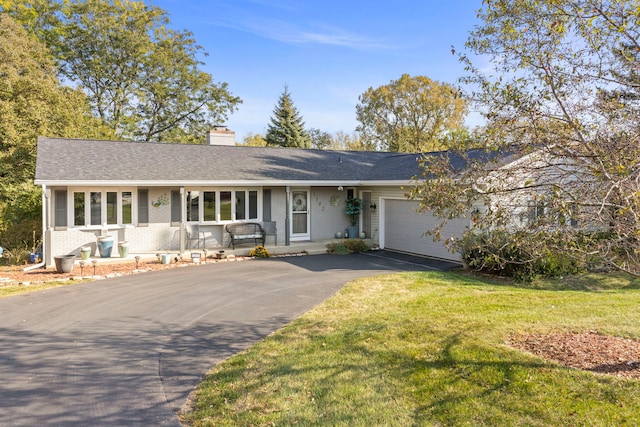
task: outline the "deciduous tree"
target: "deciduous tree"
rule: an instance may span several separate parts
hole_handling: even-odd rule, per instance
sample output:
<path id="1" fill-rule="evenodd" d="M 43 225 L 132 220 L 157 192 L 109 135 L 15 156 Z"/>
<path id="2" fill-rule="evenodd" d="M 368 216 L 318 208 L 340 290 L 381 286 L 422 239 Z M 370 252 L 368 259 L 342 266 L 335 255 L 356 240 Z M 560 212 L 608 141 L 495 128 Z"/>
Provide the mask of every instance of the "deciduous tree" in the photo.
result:
<path id="1" fill-rule="evenodd" d="M 502 168 L 497 164 L 470 162 L 468 170 L 453 177 L 446 161 L 450 156 L 429 160 L 425 165 L 426 176 L 442 178 L 420 182 L 412 195 L 422 200 L 423 209 L 434 209 L 444 218 L 468 212 L 473 204 L 486 204 L 490 209 L 474 211 L 474 220 L 479 228 L 514 231 L 514 223 L 525 232 L 516 234 L 520 240 L 509 242 L 529 254 L 525 262 L 533 262 L 551 249 L 582 261 L 601 263 L 635 273 L 640 273 L 640 106 L 637 102 L 640 36 L 640 5 L 637 1 L 567 0 L 488 0 L 479 12 L 480 24 L 471 34 L 467 43 L 468 52 L 490 61 L 491 67 L 478 67 L 465 54 L 461 57 L 471 74 L 466 79 L 478 108 L 488 120 L 481 142 L 489 154 L 517 154 L 529 160 L 516 168 Z M 528 221 L 514 221 L 513 212 L 524 203 L 530 203 Z M 509 200 L 513 203 L 490 204 L 497 200 Z M 456 155 L 464 156 L 463 146 Z"/>
<path id="2" fill-rule="evenodd" d="M 60 65 L 63 76 L 83 89 L 88 96 L 95 114 L 110 126 L 119 138 L 142 140 L 168 140 L 188 142 L 204 141 L 206 131 L 215 123 L 224 122 L 228 115 L 235 110 L 241 99 L 231 95 L 226 83 L 216 83 L 210 74 L 202 71 L 197 56 L 204 53 L 190 32 L 169 29 L 170 22 L 165 10 L 139 1 L 119 0 L 89 0 L 51 1 L 37 0 L 26 2 L 2 0 L 2 8 L 14 16 L 52 49 Z"/>
<path id="3" fill-rule="evenodd" d="M 266 142 L 264 138 L 261 134 L 248 133 L 244 138 L 243 140 L 243 144 L 249 146 L 261 147 L 266 146 Z"/>
<path id="4" fill-rule="evenodd" d="M 382 150 L 404 152 L 422 152 L 443 149 L 442 139 L 450 132 L 461 128 L 466 114 L 466 102 L 459 91 L 452 85 L 435 81 L 423 76 L 412 77 L 404 73 L 399 79 L 377 88 L 371 87 L 359 97 L 360 103 L 356 106 L 357 120 L 361 123 L 357 128 L 365 145 L 373 145 Z"/>
<path id="5" fill-rule="evenodd" d="M 43 135 L 54 137 L 107 138 L 113 136 L 99 120 L 92 117 L 86 97 L 81 91 L 62 86 L 56 76 L 56 69 L 51 56 L 46 47 L 33 38 L 17 23 L 5 13 L 0 13 L 0 237 L 4 246 L 12 247 L 17 242 L 31 241 L 34 228 L 39 232 L 40 204 L 39 192 L 33 184 L 35 169 L 37 137 Z"/>
<path id="6" fill-rule="evenodd" d="M 307 132 L 311 141 L 311 147 L 317 149 L 322 149 L 324 150 L 331 149 L 333 145 L 333 139 L 332 135 L 328 132 L 315 128 L 311 128 L 307 130 Z"/>

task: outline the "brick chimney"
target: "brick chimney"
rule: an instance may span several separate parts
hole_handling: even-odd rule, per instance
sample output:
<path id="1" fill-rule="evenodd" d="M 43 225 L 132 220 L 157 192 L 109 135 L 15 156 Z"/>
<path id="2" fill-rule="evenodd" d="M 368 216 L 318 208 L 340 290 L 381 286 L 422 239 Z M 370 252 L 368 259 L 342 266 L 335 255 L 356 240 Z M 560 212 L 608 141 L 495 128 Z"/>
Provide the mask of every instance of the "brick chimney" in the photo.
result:
<path id="1" fill-rule="evenodd" d="M 221 126 L 215 125 L 207 134 L 207 145 L 218 145 L 233 146 L 236 144 L 235 137 L 235 132 L 230 130 L 225 126 Z"/>

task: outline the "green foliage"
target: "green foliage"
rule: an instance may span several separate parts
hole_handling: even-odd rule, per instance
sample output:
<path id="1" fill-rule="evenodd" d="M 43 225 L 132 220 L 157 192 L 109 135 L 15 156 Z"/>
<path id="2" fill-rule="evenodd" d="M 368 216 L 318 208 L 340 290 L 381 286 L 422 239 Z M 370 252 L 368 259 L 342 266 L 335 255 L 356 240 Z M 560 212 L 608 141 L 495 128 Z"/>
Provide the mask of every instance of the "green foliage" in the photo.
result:
<path id="1" fill-rule="evenodd" d="M 33 184 L 35 170 L 37 137 L 43 135 L 52 137 L 103 138 L 112 136 L 107 127 L 91 116 L 86 97 L 81 91 L 62 86 L 56 76 L 56 68 L 50 54 L 46 47 L 33 38 L 6 13 L 0 13 L 0 90 L 0 241 L 4 247 L 16 251 L 26 246 L 31 248 L 32 233 L 35 229 L 39 240 L 41 232 L 41 203 L 40 192 Z"/>
<path id="2" fill-rule="evenodd" d="M 262 246 L 257 246 L 249 252 L 249 256 L 259 258 L 269 258 L 270 254 L 267 249 Z"/>
<path id="3" fill-rule="evenodd" d="M 252 347 L 216 366 L 198 387 L 194 397 L 193 412 L 183 414 L 183 424 L 197 426 L 277 425 L 378 426 L 599 426 L 633 425 L 638 417 L 638 382 L 564 367 L 558 364 L 508 346 L 511 337 L 523 333 L 571 330 L 578 332 L 596 330 L 601 334 L 640 339 L 640 295 L 637 278 L 631 287 L 621 282 L 607 292 L 564 292 L 530 289 L 459 274 L 428 272 L 395 274 L 359 279 L 347 285 L 336 295 Z M 593 284 L 598 278 L 588 277 L 582 281 Z"/>
<path id="4" fill-rule="evenodd" d="M 375 89 L 371 87 L 359 97 L 360 104 L 356 105 L 357 119 L 360 123 L 357 128 L 366 144 L 372 144 L 386 151 L 409 152 L 422 152 L 439 150 L 443 148 L 441 141 L 449 132 L 462 128 L 467 109 L 465 100 L 460 92 L 450 84 L 437 82 L 423 76 L 412 77 L 404 73 L 400 78 Z"/>
<path id="5" fill-rule="evenodd" d="M 470 268 L 481 271 L 512 277 L 518 280 L 529 281 L 538 276 L 551 277 L 565 276 L 578 273 L 585 270 L 586 266 L 583 262 L 571 257 L 567 252 L 557 249 L 554 244 L 560 236 L 546 233 L 538 233 L 534 238 L 526 233 L 520 232 L 512 232 L 496 230 L 479 233 L 470 232 L 465 234 L 463 238 L 457 245 L 457 249 Z"/>
<path id="6" fill-rule="evenodd" d="M 347 247 L 346 242 L 335 242 L 329 243 L 326 245 L 327 251 L 327 253 L 331 254 L 344 255 L 351 253 Z"/>
<path id="7" fill-rule="evenodd" d="M 424 163 L 424 174 L 431 182 L 418 182 L 412 195 L 420 199 L 425 208 L 435 211 L 444 219 L 468 213 L 474 205 L 487 207 L 475 220 L 485 229 L 507 227 L 524 231 L 518 239 L 529 240 L 527 256 L 548 258 L 548 253 L 535 242 L 541 229 L 561 234 L 563 238 L 541 241 L 554 245 L 552 249 L 588 264 L 596 251 L 603 264 L 640 275 L 640 170 L 637 165 L 640 154 L 640 103 L 637 71 L 640 67 L 640 5 L 637 1 L 567 0 L 485 1 L 478 13 L 478 24 L 471 33 L 461 58 L 470 74 L 461 81 L 473 90 L 474 110 L 486 117 L 487 125 L 473 137 L 475 145 L 483 149 L 471 152 L 463 134 L 459 135 L 447 144 L 456 151 Z M 609 238 L 590 242 L 588 248 L 573 244 L 576 230 L 605 232 Z M 534 205 L 542 208 L 543 214 L 528 220 L 518 219 Z M 452 158 L 459 165 L 466 161 L 466 168 L 453 168 L 449 162 Z M 482 57 L 482 67 L 473 62 Z M 485 161 L 493 156 L 496 162 Z"/>
<path id="8" fill-rule="evenodd" d="M 320 149 L 324 150 L 332 148 L 334 144 L 333 138 L 331 134 L 325 131 L 319 130 L 321 129 L 312 128 L 307 130 L 311 142 L 310 144 L 311 148 Z"/>
<path id="9" fill-rule="evenodd" d="M 378 148 L 376 144 L 370 141 L 365 141 L 359 133 L 355 132 L 351 134 L 348 134 L 339 130 L 334 136 L 334 143 L 335 149 L 339 149 L 355 151 L 376 151 Z"/>
<path id="10" fill-rule="evenodd" d="M 363 208 L 363 200 L 359 198 L 352 197 L 347 199 L 345 203 L 346 203 L 345 212 L 347 216 L 349 216 L 352 227 L 353 226 L 357 225 L 358 221 L 358 217 Z"/>
<path id="11" fill-rule="evenodd" d="M 14 246 L 14 249 L 4 251 L 3 256 L 0 260 L 0 265 L 11 266 L 27 265 L 30 261 L 30 256 L 32 252 L 30 248 Z"/>
<path id="12" fill-rule="evenodd" d="M 311 140 L 305 128 L 303 120 L 299 112 L 295 106 L 288 90 L 288 86 L 286 84 L 284 89 L 278 100 L 273 112 L 267 131 L 265 138 L 267 145 L 272 146 L 303 148 L 310 148 Z"/>
<path id="13" fill-rule="evenodd" d="M 333 254 L 337 254 L 342 255 L 354 253 L 366 252 L 370 249 L 363 240 L 359 239 L 347 239 L 337 242 L 333 242 L 326 245 L 328 253 Z"/>
<path id="14" fill-rule="evenodd" d="M 96 115 L 110 126 L 113 132 L 121 139 L 158 140 L 181 142 L 203 141 L 205 133 L 213 123 L 224 122 L 229 112 L 233 112 L 240 100 L 230 94 L 226 83 L 215 83 L 211 75 L 200 70 L 199 55 L 204 54 L 190 32 L 168 29 L 170 22 L 164 10 L 138 1 L 81 0 L 44 2 L 37 0 L 29 7 L 17 2 L 4 1 L 2 7 L 51 48 L 61 66 L 61 73 L 66 79 L 77 84 L 86 92 Z"/>
<path id="15" fill-rule="evenodd" d="M 370 249 L 362 239 L 360 239 L 351 238 L 346 240 L 346 245 L 348 250 L 352 253 L 366 252 Z"/>
<path id="16" fill-rule="evenodd" d="M 244 138 L 243 143 L 245 145 L 249 146 L 262 147 L 266 146 L 266 142 L 263 136 L 259 134 L 248 133 Z"/>
<path id="17" fill-rule="evenodd" d="M 94 137 L 109 136 L 108 132 L 99 121 L 92 118 L 86 100 L 82 92 L 61 86 L 56 76 L 56 69 L 50 54 L 46 48 L 36 40 L 32 39 L 21 27 L 3 12 L 0 16 L 0 94 L 0 186 L 19 185 L 33 180 L 35 171 L 35 152 L 37 137 L 43 135 L 54 137 Z M 6 190 L 0 192 L 0 200 L 3 194 L 7 194 Z"/>

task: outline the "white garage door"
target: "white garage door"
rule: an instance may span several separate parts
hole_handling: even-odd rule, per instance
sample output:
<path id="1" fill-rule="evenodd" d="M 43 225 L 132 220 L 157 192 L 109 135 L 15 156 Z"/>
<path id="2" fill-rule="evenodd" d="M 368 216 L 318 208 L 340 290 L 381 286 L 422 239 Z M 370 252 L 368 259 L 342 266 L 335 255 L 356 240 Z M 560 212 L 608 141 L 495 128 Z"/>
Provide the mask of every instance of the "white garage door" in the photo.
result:
<path id="1" fill-rule="evenodd" d="M 451 237 L 460 237 L 468 223 L 468 219 L 461 218 L 448 221 L 441 233 L 441 240 L 434 242 L 432 235 L 422 234 L 426 231 L 433 229 L 441 220 L 429 213 L 417 213 L 419 202 L 403 200 L 385 200 L 385 235 L 384 248 L 458 261 L 460 260 L 458 254 L 448 251 L 444 244 L 444 240 Z"/>

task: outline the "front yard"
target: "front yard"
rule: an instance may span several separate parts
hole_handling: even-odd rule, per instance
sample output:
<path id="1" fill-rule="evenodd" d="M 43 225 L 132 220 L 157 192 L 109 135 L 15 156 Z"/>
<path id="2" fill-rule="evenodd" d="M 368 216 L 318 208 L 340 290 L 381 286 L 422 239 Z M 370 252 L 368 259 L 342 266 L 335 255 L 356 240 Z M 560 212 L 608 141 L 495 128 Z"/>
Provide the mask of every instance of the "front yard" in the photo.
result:
<path id="1" fill-rule="evenodd" d="M 640 425 L 640 309 L 640 281 L 621 275 L 598 275 L 539 282 L 527 286 L 451 273 L 407 273 L 356 280 L 335 296 L 266 340 L 216 367 L 200 386 L 191 405 L 181 415 L 187 425 L 339 425 L 362 426 L 452 425 L 607 426 Z M 585 370 L 564 366 L 570 362 Z M 603 356 L 605 349 L 618 349 Z M 548 360 L 541 356 L 554 357 L 559 361 Z"/>

